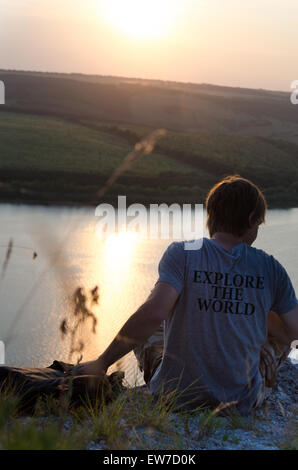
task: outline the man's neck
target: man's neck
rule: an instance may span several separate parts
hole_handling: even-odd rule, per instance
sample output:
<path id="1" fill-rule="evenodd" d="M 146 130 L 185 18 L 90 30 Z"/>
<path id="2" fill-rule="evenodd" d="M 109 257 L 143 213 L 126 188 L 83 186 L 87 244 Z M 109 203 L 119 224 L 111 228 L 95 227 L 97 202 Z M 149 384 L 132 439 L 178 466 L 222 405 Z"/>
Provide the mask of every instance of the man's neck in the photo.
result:
<path id="1" fill-rule="evenodd" d="M 234 236 L 233 234 L 222 232 L 215 232 L 211 238 L 211 239 L 215 241 L 219 244 L 224 248 L 230 251 L 232 250 L 232 248 L 243 242 L 242 238 L 240 237 Z"/>

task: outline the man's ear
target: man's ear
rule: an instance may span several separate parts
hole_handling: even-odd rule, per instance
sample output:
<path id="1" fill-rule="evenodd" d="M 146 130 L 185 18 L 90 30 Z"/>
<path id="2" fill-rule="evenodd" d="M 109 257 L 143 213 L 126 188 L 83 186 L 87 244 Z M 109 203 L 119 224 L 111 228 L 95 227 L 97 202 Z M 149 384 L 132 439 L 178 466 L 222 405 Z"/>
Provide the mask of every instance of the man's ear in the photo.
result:
<path id="1" fill-rule="evenodd" d="M 258 218 L 257 220 L 256 217 L 256 216 L 254 212 L 251 212 L 249 215 L 249 228 L 251 228 L 256 224 L 260 225 L 262 223 L 262 219 Z"/>
<path id="2" fill-rule="evenodd" d="M 255 224 L 256 222 L 255 217 L 255 213 L 253 212 L 252 211 L 249 215 L 248 224 L 249 222 L 249 228 L 252 228 Z"/>

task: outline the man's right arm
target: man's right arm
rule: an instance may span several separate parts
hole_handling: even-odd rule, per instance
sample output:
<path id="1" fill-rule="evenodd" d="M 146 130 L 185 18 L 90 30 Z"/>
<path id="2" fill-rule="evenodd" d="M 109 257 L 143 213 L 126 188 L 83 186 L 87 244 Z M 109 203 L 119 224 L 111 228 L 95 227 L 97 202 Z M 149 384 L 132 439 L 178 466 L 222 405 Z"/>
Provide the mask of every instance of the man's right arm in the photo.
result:
<path id="1" fill-rule="evenodd" d="M 282 315 L 278 315 L 273 312 L 269 312 L 268 321 L 268 337 L 278 342 L 279 343 L 289 347 L 293 341 L 298 340 L 298 304 L 296 307 L 287 313 L 285 313 Z"/>
<path id="2" fill-rule="evenodd" d="M 273 278 L 273 296 L 271 309 L 274 313 L 269 312 L 268 321 L 268 336 L 274 339 L 279 343 L 289 347 L 293 341 L 298 340 L 298 302 L 292 282 L 285 268 L 272 256 L 271 259 L 273 262 L 272 268 Z"/>
<path id="3" fill-rule="evenodd" d="M 115 362 L 131 351 L 135 347 L 143 343 L 153 334 L 163 321 L 167 319 L 172 312 L 178 299 L 179 294 L 173 286 L 168 283 L 162 282 L 158 282 L 155 286 L 146 302 L 129 318 L 107 349 L 95 360 L 84 363 L 78 366 L 76 370 L 76 375 L 100 375 L 106 372 L 109 367 Z"/>
<path id="4" fill-rule="evenodd" d="M 293 341 L 298 340 L 298 304 L 294 309 L 289 312 L 284 314 L 280 317 L 283 321 L 288 335 L 288 345 L 290 346 Z"/>

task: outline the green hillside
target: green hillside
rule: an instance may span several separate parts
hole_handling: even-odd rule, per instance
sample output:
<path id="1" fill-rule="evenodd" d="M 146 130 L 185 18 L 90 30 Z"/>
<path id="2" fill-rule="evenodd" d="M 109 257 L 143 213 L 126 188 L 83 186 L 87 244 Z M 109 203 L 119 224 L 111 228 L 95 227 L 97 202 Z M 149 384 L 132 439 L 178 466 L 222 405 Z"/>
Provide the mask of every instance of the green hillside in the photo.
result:
<path id="1" fill-rule="evenodd" d="M 75 74 L 50 74 L 0 71 L 0 80 L 4 80 L 6 87 L 6 109 L 13 111 L 23 111 L 64 117 L 81 118 L 136 124 L 152 127 L 165 127 L 174 131 L 199 132 L 214 132 L 218 134 L 257 136 L 273 139 L 281 139 L 298 143 L 298 109 L 290 103 L 290 93 L 255 90 L 223 87 L 208 85 L 201 85 L 111 77 L 88 76 Z"/>
<path id="2" fill-rule="evenodd" d="M 164 82 L 75 75 L 39 74 L 0 72 L 0 77 L 6 84 L 6 105 L 0 107 L 0 200 L 52 203 L 89 203 L 97 191 L 141 138 L 157 128 L 167 128 L 167 133 L 158 143 L 153 153 L 142 157 L 110 188 L 104 199 L 115 203 L 117 194 L 127 194 L 129 201 L 146 202 L 202 202 L 210 186 L 224 176 L 235 172 L 250 178 L 262 187 L 272 208 L 298 206 L 298 145 L 292 127 L 297 129 L 298 112 L 296 108 L 285 102 L 285 93 Z M 267 120 L 267 126 L 257 126 L 259 119 Z M 256 130 L 252 135 L 252 121 Z M 268 105 L 261 113 L 264 102 Z M 272 132 L 268 138 L 268 125 Z"/>
<path id="3" fill-rule="evenodd" d="M 151 130 L 142 128 L 110 125 L 102 123 L 93 124 L 91 129 L 84 125 L 75 124 L 54 118 L 8 113 L 0 113 L 0 176 L 1 180 L 0 193 L 2 200 L 14 199 L 28 201 L 60 203 L 88 203 L 94 194 L 121 163 L 137 141 Z M 284 206 L 298 204 L 297 189 L 297 159 L 294 154 L 269 142 L 259 139 L 219 136 L 205 134 L 200 136 L 169 132 L 159 143 L 154 153 L 144 156 L 129 169 L 108 192 L 105 199 L 114 202 L 117 194 L 126 194 L 130 200 L 148 203 L 153 202 L 202 202 L 210 186 L 226 174 L 237 172 L 250 177 L 264 188 L 268 198 L 273 206 L 279 205 Z"/>

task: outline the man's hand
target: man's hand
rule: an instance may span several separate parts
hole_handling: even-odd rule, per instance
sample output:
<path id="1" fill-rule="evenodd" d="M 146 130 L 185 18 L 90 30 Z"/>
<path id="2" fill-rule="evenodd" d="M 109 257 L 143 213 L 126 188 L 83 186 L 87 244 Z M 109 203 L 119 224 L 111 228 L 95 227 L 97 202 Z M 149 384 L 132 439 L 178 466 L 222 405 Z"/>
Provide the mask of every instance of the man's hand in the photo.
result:
<path id="1" fill-rule="evenodd" d="M 268 338 L 262 348 L 260 356 L 260 364 L 259 366 L 261 374 L 265 379 L 265 383 L 267 387 L 273 387 L 275 383 L 277 373 L 281 365 L 287 357 L 290 351 L 289 347 L 280 343 L 275 343 L 273 339 Z"/>
<path id="2" fill-rule="evenodd" d="M 76 366 L 74 371 L 75 375 L 92 375 L 101 376 L 105 375 L 107 371 L 107 367 L 102 360 L 100 356 L 97 360 L 85 362 Z"/>
<path id="3" fill-rule="evenodd" d="M 127 321 L 106 350 L 101 355 L 97 360 L 84 363 L 79 366 L 75 372 L 79 375 L 100 375 L 106 373 L 108 367 L 128 353 L 135 347 L 145 342 L 156 330 L 160 325 L 172 312 L 178 299 L 179 295 L 175 288 L 171 284 L 164 282 L 158 282 L 155 286 L 147 300 Z"/>

